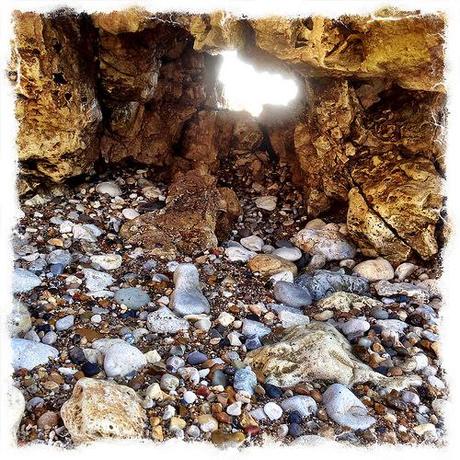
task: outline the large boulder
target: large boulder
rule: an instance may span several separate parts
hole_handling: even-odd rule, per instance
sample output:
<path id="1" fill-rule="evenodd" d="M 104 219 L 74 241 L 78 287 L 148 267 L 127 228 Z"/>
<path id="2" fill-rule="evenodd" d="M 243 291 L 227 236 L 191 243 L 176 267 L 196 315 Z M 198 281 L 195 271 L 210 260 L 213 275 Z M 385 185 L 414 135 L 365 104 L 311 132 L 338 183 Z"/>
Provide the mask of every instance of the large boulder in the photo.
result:
<path id="1" fill-rule="evenodd" d="M 286 330 L 280 341 L 257 349 L 248 353 L 246 360 L 262 381 L 279 386 L 283 388 L 292 387 L 300 383 L 332 381 L 348 386 L 360 383 L 370 382 L 385 388 L 402 388 L 420 383 L 418 376 L 398 377 L 390 378 L 374 371 L 352 354 L 350 342 L 331 325 L 320 322 L 313 322 L 306 325 L 295 326 Z"/>
<path id="2" fill-rule="evenodd" d="M 119 385 L 113 382 L 86 378 L 81 378 L 75 386 L 71 398 L 62 405 L 61 416 L 65 426 L 71 435 L 73 442 L 77 444 L 110 438 L 142 438 L 144 434 L 146 415 L 140 400 L 133 389 L 123 385 Z"/>
<path id="3" fill-rule="evenodd" d="M 124 224 L 120 231 L 121 236 L 129 242 L 143 247 L 153 254 L 168 257 L 174 257 L 176 253 L 195 254 L 217 246 L 218 242 L 216 235 L 216 231 L 224 232 L 229 229 L 222 228 L 226 223 L 228 224 L 238 216 L 241 211 L 235 194 L 228 188 L 224 194 L 217 187 L 215 178 L 207 174 L 203 174 L 196 170 L 192 170 L 186 173 L 179 173 L 169 190 L 166 207 L 159 211 L 146 213 Z M 224 218 L 220 219 L 221 214 Z"/>

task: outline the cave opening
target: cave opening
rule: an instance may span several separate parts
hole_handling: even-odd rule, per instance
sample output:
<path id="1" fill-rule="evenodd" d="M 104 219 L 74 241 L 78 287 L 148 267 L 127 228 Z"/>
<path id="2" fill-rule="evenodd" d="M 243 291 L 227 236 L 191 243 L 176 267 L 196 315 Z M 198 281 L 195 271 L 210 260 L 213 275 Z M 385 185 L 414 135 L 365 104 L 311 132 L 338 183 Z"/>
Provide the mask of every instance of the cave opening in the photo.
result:
<path id="1" fill-rule="evenodd" d="M 257 118 L 263 110 L 263 106 L 267 104 L 278 106 L 286 106 L 298 95 L 299 89 L 294 79 L 287 78 L 279 73 L 274 73 L 266 71 L 259 71 L 250 63 L 242 59 L 238 52 L 233 50 L 228 50 L 221 53 L 222 60 L 218 74 L 218 79 L 223 88 L 223 107 L 232 110 L 238 111 L 242 110 L 248 112 Z"/>

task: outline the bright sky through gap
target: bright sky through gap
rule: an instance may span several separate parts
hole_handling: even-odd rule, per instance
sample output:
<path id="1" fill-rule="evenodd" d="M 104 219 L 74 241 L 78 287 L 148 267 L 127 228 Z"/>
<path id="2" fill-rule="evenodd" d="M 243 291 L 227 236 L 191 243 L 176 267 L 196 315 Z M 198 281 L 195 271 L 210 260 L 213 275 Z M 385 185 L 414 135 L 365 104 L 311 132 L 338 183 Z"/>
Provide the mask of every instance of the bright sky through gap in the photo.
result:
<path id="1" fill-rule="evenodd" d="M 285 78 L 281 75 L 267 72 L 258 72 L 255 68 L 241 60 L 236 51 L 226 51 L 222 53 L 222 63 L 218 77 L 223 86 L 224 97 L 226 102 L 226 108 L 237 111 L 243 110 L 248 112 L 257 117 L 263 109 L 263 104 L 282 105 L 286 105 L 297 96 L 298 89 L 294 80 Z"/>

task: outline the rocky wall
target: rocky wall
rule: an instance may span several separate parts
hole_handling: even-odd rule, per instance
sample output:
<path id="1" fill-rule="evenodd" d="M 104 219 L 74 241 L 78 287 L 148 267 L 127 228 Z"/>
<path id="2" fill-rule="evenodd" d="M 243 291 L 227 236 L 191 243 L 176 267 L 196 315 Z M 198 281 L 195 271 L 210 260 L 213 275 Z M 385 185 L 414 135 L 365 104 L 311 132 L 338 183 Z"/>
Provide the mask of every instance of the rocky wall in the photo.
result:
<path id="1" fill-rule="evenodd" d="M 444 201 L 442 189 L 445 113 L 443 41 L 445 22 L 443 16 L 383 10 L 368 16 L 344 16 L 335 20 L 323 17 L 243 19 L 219 12 L 208 15 L 151 14 L 133 8 L 126 11 L 81 16 L 65 10 L 45 16 L 33 13 L 17 13 L 14 18 L 16 35 L 10 72 L 18 93 L 16 111 L 19 122 L 18 149 L 22 176 L 30 183 L 46 180 L 57 182 L 90 171 L 98 158 L 113 164 L 128 159 L 167 170 L 173 175 L 195 169 L 194 178 L 218 173 L 220 159 L 231 150 L 254 152 L 263 147 L 292 166 L 294 180 L 303 190 L 309 216 L 321 215 L 337 204 L 348 209 L 348 231 L 366 255 L 384 255 L 396 264 L 413 256 L 428 260 L 439 252 L 437 237 Z M 220 51 L 233 47 L 258 67 L 274 69 L 298 79 L 301 95 L 288 110 L 267 107 L 257 121 L 245 114 L 222 110 L 220 90 L 216 77 Z M 219 198 L 215 198 L 210 228 L 214 229 Z"/>

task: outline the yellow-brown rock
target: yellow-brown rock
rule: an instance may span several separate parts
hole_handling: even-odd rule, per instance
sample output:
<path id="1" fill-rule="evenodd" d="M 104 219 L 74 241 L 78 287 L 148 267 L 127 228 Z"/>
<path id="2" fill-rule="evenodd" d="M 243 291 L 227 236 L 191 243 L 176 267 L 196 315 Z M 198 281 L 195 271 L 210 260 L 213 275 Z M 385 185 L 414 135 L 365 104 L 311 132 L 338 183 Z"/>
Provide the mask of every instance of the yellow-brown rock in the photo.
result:
<path id="1" fill-rule="evenodd" d="M 401 155 L 389 154 L 369 157 L 358 162 L 352 170 L 353 181 L 357 184 L 364 200 L 385 223 L 401 241 L 411 248 L 424 259 L 428 259 L 437 253 L 438 247 L 435 233 L 443 202 L 441 179 L 431 161 L 423 157 L 406 158 Z M 391 250 L 385 249 L 389 256 L 392 251 L 395 259 L 399 256 L 400 260 L 404 260 L 404 253 L 397 252 L 393 246 Z M 353 235 L 360 231 L 359 227 L 349 219 L 348 226 Z M 365 227 L 361 229 L 361 233 L 374 233 Z M 362 216 L 358 221 L 366 221 L 366 217 Z M 352 216 L 357 214 L 357 211 L 351 211 Z"/>
<path id="2" fill-rule="evenodd" d="M 248 265 L 251 271 L 259 273 L 264 277 L 268 277 L 275 274 L 286 271 L 294 274 L 295 276 L 297 273 L 297 268 L 294 263 L 280 257 L 274 255 L 266 254 L 259 254 L 249 260 Z"/>
<path id="3" fill-rule="evenodd" d="M 129 242 L 142 246 L 152 254 L 167 257 L 174 257 L 178 253 L 193 255 L 218 246 L 216 231 L 225 232 L 225 225 L 233 221 L 238 215 L 231 215 L 241 209 L 235 204 L 236 196 L 227 192 L 221 193 L 216 186 L 216 178 L 198 170 L 191 170 L 186 173 L 179 172 L 169 190 L 166 207 L 159 211 L 146 213 L 124 224 L 120 230 L 120 234 Z M 225 215 L 224 219 L 220 219 L 221 213 Z"/>
<path id="4" fill-rule="evenodd" d="M 65 402 L 61 409 L 61 417 L 75 444 L 86 443 L 98 440 L 112 438 L 142 438 L 144 434 L 146 414 L 134 390 L 126 386 L 117 384 L 113 382 L 88 378 L 81 378 L 75 385 L 71 398 Z"/>
<path id="5" fill-rule="evenodd" d="M 94 65 L 93 32 L 82 16 L 67 10 L 50 15 L 16 12 L 14 18 L 15 35 L 16 39 L 10 75 L 16 79 L 15 89 L 18 96 L 16 103 L 16 115 L 19 122 L 19 129 L 17 141 L 19 158 L 23 174 L 40 176 L 59 182 L 69 177 L 82 174 L 92 167 L 99 151 L 99 128 L 102 118 L 99 102 L 96 97 L 96 70 Z"/>

